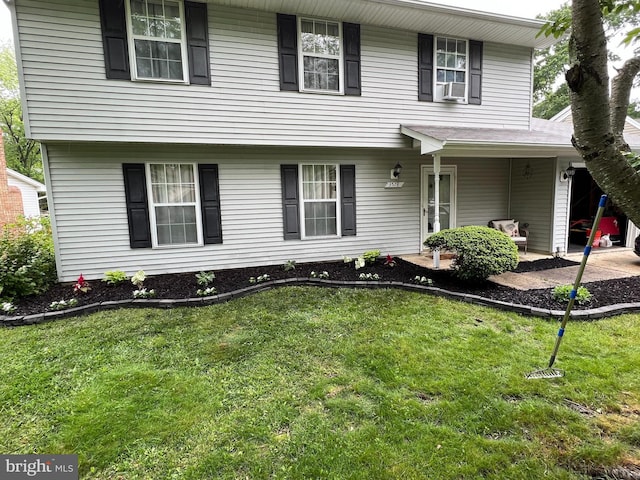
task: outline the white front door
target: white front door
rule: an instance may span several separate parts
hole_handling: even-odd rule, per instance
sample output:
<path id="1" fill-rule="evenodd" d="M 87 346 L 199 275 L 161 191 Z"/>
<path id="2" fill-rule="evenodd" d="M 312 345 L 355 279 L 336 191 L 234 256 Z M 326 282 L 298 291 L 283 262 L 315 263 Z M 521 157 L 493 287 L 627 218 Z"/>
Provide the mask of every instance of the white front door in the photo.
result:
<path id="1" fill-rule="evenodd" d="M 439 216 L 440 230 L 456 227 L 456 166 L 441 166 L 439 177 Z M 436 177 L 433 166 L 422 166 L 421 222 L 422 242 L 431 234 L 434 233 L 434 219 L 436 210 L 435 187 Z"/>

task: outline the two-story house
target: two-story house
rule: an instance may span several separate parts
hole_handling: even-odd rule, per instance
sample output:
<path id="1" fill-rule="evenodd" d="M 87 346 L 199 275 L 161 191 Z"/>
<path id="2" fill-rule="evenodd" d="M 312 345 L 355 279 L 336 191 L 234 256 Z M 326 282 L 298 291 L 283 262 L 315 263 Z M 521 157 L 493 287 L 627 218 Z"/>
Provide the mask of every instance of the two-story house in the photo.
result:
<path id="1" fill-rule="evenodd" d="M 549 253 L 567 250 L 569 182 L 564 181 L 563 172 L 577 157 L 570 143 L 570 131 L 561 124 L 531 123 L 532 51 L 554 41 L 537 34 L 542 22 L 443 6 L 418 0 L 111 0 L 6 0 L 12 12 L 27 135 L 42 144 L 60 280 L 99 278 L 108 269 L 161 273 L 333 259 L 374 249 L 394 255 L 420 252 L 424 238 L 434 230 L 437 210 L 440 228 L 486 223 L 495 218 L 515 218 L 530 225 L 529 248 Z"/>

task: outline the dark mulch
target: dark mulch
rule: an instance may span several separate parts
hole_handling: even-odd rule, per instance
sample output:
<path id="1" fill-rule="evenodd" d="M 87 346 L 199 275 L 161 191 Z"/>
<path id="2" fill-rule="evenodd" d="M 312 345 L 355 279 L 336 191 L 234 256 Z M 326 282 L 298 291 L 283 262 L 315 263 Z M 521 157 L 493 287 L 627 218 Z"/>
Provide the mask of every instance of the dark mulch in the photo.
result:
<path id="1" fill-rule="evenodd" d="M 385 266 L 382 260 L 355 271 L 353 263 L 334 262 L 298 264 L 294 270 L 285 271 L 282 265 L 223 270 L 215 272 L 216 278 L 213 284 L 218 293 L 226 293 L 251 286 L 250 278 L 268 274 L 271 280 L 291 278 L 311 278 L 311 272 L 328 272 L 330 280 L 357 281 L 361 273 L 377 273 L 383 281 L 391 281 L 411 283 L 416 276 L 425 276 L 433 280 L 433 286 L 452 291 L 478 295 L 487 298 L 547 309 L 563 310 L 567 305 L 552 300 L 551 289 L 521 291 L 487 282 L 479 284 L 462 283 L 451 275 L 451 271 L 437 271 L 424 268 L 396 258 L 396 267 Z M 92 290 L 85 294 L 74 295 L 72 284 L 57 284 L 44 294 L 27 298 L 15 303 L 18 308 L 14 315 L 26 315 L 49 311 L 51 302 L 76 297 L 80 306 L 99 302 L 131 299 L 134 286 L 128 281 L 118 286 L 110 286 L 100 280 L 90 281 Z M 621 303 L 640 302 L 640 277 L 628 278 L 584 284 L 594 296 L 590 304 L 582 306 L 576 305 L 576 309 L 592 308 Z M 156 299 L 182 299 L 196 296 L 199 287 L 194 273 L 150 276 L 145 282 L 145 287 L 156 290 Z M 521 263 L 515 272 L 535 271 L 577 265 L 571 261 L 558 258 Z"/>
<path id="2" fill-rule="evenodd" d="M 579 265 L 579 263 L 577 262 L 560 257 L 554 257 L 554 258 L 535 260 L 537 261 L 530 261 L 520 262 L 518 266 L 514 271 L 516 273 L 522 273 L 546 270 L 551 269 L 567 267 Z"/>

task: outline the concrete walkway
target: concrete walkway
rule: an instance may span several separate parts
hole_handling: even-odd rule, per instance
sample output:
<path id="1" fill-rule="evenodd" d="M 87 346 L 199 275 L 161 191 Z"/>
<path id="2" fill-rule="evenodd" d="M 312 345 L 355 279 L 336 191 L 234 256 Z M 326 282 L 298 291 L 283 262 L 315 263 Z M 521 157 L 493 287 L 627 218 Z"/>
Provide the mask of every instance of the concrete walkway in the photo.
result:
<path id="1" fill-rule="evenodd" d="M 636 276 L 640 276 L 640 257 L 634 254 L 632 249 L 628 248 L 594 249 L 590 255 L 582 279 L 582 283 L 593 282 Z M 490 277 L 491 282 L 521 290 L 552 288 L 558 285 L 573 284 L 579 269 L 579 265 L 533 272 L 521 273 L 507 272 L 503 274 Z M 420 255 L 409 255 L 402 257 L 406 260 L 433 269 L 433 260 L 430 256 Z M 526 255 L 520 254 L 520 262 L 532 261 L 551 257 L 530 252 Z M 583 253 L 568 254 L 564 258 L 578 262 L 582 261 Z M 448 269 L 452 261 L 444 258 L 441 262 L 441 269 Z"/>

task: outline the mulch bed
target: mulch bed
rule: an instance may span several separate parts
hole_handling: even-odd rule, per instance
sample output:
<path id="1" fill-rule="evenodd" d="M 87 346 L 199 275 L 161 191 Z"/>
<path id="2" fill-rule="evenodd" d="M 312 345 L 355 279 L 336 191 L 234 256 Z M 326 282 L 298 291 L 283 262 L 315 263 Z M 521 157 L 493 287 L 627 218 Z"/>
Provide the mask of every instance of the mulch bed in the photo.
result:
<path id="1" fill-rule="evenodd" d="M 334 262 L 297 264 L 294 270 L 285 271 L 282 265 L 223 270 L 215 272 L 216 278 L 213 284 L 219 294 L 231 292 L 251 286 L 249 279 L 266 274 L 273 280 L 292 278 L 310 278 L 312 272 L 327 272 L 331 281 L 358 281 L 361 273 L 379 274 L 381 280 L 409 283 L 417 276 L 425 276 L 433 280 L 433 286 L 450 291 L 477 295 L 490 299 L 554 310 L 565 310 L 566 304 L 552 300 L 551 289 L 522 291 L 488 282 L 476 284 L 463 283 L 453 277 L 448 270 L 431 270 L 396 258 L 396 265 L 392 267 L 386 266 L 382 260 L 357 270 L 350 264 L 340 261 Z M 88 293 L 75 295 L 71 284 L 57 284 L 43 294 L 23 299 L 15 304 L 18 308 L 14 315 L 29 315 L 50 311 L 50 302 L 77 297 L 78 306 L 107 301 L 127 300 L 132 298 L 132 293 L 135 288 L 129 281 L 117 286 L 110 286 L 103 282 L 95 280 L 90 282 L 92 288 Z M 588 305 L 575 305 L 575 309 L 594 308 L 622 303 L 640 302 L 640 276 L 585 284 L 594 297 Z M 155 290 L 157 299 L 182 299 L 196 297 L 196 291 L 202 287 L 197 284 L 195 273 L 183 273 L 151 276 L 145 281 L 145 288 Z M 515 271 L 519 273 L 571 266 L 578 263 L 560 258 L 553 258 L 521 263 Z"/>

